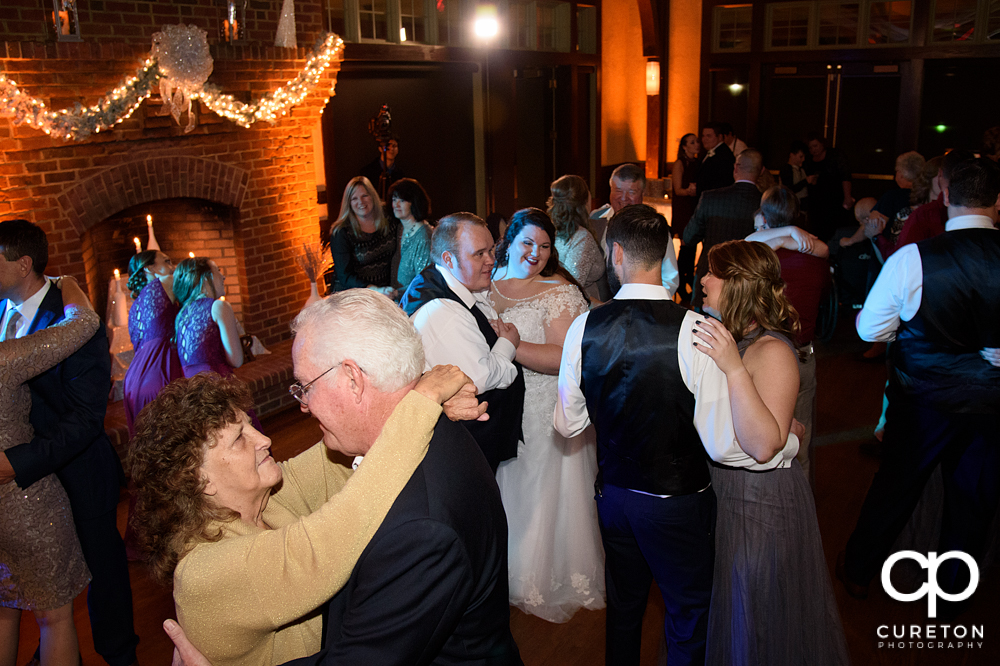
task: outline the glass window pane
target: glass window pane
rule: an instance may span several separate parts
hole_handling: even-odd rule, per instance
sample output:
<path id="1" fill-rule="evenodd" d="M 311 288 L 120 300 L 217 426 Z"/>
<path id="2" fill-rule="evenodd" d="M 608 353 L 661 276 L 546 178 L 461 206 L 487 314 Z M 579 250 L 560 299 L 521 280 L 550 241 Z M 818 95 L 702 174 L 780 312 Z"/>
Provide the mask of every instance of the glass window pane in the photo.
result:
<path id="1" fill-rule="evenodd" d="M 513 3 L 509 6 L 510 26 L 510 47 L 516 49 L 525 49 L 534 48 L 534 45 L 530 44 L 530 29 L 529 22 L 528 5 L 523 3 Z"/>
<path id="2" fill-rule="evenodd" d="M 596 7 L 590 6 L 578 5 L 578 40 L 579 52 L 585 54 L 597 54 L 597 11 Z M 1000 0 L 996 1 L 1000 6 Z"/>
<path id="3" fill-rule="evenodd" d="M 752 21 L 752 7 L 748 5 L 740 5 L 738 6 L 725 6 L 716 8 L 716 14 L 718 42 L 716 46 L 717 50 L 738 51 L 750 50 L 750 44 Z"/>
<path id="4" fill-rule="evenodd" d="M 346 39 L 343 0 L 330 0 L 327 5 L 328 9 L 328 14 L 329 30 Z"/>
<path id="5" fill-rule="evenodd" d="M 438 43 L 444 45 L 459 45 L 462 41 L 462 13 L 460 0 L 437 0 Z"/>
<path id="6" fill-rule="evenodd" d="M 977 9 L 977 0 L 936 0 L 934 11 L 932 40 L 937 42 L 946 41 L 971 41 L 974 36 L 974 27 Z"/>
<path id="7" fill-rule="evenodd" d="M 771 38 L 770 47 L 775 48 L 780 47 L 807 46 L 810 6 L 793 6 L 771 5 Z"/>
<path id="8" fill-rule="evenodd" d="M 859 21 L 859 5 L 855 3 L 821 3 L 819 7 L 819 27 L 818 44 L 822 46 L 853 45 L 857 43 L 857 37 Z"/>
<path id="9" fill-rule="evenodd" d="M 987 29 L 986 36 L 988 40 L 1000 40 L 1000 0 L 991 0 L 989 4 Z"/>
<path id="10" fill-rule="evenodd" d="M 360 35 L 362 39 L 371 39 L 386 40 L 387 32 L 386 0 L 359 0 Z"/>
<path id="11" fill-rule="evenodd" d="M 910 39 L 910 18 L 913 4 L 909 1 L 893 1 L 885 2 L 872 2 L 870 6 L 868 44 L 891 44 L 908 43 Z"/>
<path id="12" fill-rule="evenodd" d="M 536 8 L 537 32 L 537 50 L 542 51 L 554 51 L 556 38 L 555 13 L 555 8 L 552 4 L 546 3 L 537 3 Z"/>
<path id="13" fill-rule="evenodd" d="M 400 14 L 402 27 L 405 31 L 405 37 L 407 42 L 423 43 L 426 39 L 425 30 L 424 7 L 424 0 L 400 0 Z"/>

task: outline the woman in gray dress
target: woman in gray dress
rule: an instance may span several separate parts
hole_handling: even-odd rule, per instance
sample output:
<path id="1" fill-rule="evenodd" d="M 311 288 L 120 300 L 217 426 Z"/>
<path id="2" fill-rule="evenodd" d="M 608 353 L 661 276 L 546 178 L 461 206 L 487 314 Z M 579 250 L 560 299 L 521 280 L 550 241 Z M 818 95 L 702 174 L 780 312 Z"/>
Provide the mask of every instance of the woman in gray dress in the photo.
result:
<path id="1" fill-rule="evenodd" d="M 798 315 L 786 298 L 777 254 L 762 242 L 732 241 L 714 246 L 708 256 L 709 271 L 702 281 L 705 310 L 718 314 L 722 322 L 706 317 L 695 331 L 697 349 L 709 355 L 726 375 L 738 447 L 764 471 L 712 464 L 712 484 L 718 499 L 715 566 L 709 624 L 706 664 L 760 666 L 776 664 L 843 665 L 850 661 L 823 551 L 812 493 L 795 457 L 781 457 L 790 430 L 798 389 L 797 355 L 792 341 L 798 329 Z"/>
<path id="2" fill-rule="evenodd" d="M 0 666 L 15 666 L 19 639 L 19 624 L 23 610 L 32 610 L 40 628 L 40 659 L 43 666 L 78 666 L 79 650 L 71 603 L 90 581 L 90 574 L 83 559 L 66 493 L 54 473 L 22 490 L 14 481 L 0 485 L 0 644 Z M 62 277 L 61 286 L 66 318 L 56 325 L 20 338 L 0 341 L 0 418 L 0 451 L 33 440 L 33 429 L 29 422 L 31 396 L 26 381 L 58 364 L 84 345 L 98 329 L 100 320 L 74 279 Z"/>

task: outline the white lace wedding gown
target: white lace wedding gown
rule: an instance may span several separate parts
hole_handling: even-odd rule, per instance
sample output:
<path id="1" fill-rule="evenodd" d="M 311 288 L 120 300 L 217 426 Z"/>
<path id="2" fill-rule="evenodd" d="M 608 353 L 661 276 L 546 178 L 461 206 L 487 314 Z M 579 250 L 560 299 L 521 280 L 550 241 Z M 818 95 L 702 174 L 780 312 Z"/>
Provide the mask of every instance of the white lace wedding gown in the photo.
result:
<path id="1" fill-rule="evenodd" d="M 557 375 L 545 375 L 524 369 L 526 391 L 523 423 L 524 442 L 519 443 L 517 458 L 500 464 L 497 479 L 508 521 L 508 545 L 510 604 L 551 622 L 567 622 L 579 608 L 596 609 L 605 608 L 604 555 L 594 497 L 594 484 L 597 472 L 595 435 L 591 427 L 581 435 L 567 440 L 553 429 L 553 415 L 557 394 Z M 506 299 L 494 288 L 490 295 L 503 321 L 515 324 L 523 341 L 561 344 L 570 323 L 588 307 L 576 286 L 562 284 L 524 300 Z"/>

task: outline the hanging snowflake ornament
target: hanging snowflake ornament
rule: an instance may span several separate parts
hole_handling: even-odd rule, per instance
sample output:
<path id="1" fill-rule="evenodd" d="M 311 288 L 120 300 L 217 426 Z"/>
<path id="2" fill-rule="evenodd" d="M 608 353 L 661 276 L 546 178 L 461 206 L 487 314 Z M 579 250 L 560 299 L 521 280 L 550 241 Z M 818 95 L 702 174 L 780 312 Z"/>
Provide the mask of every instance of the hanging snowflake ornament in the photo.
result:
<path id="1" fill-rule="evenodd" d="M 213 70 L 213 60 L 210 54 L 206 32 L 197 26 L 180 24 L 164 26 L 161 32 L 154 33 L 152 41 L 152 54 L 155 58 L 163 76 L 160 80 L 160 93 L 163 100 L 163 115 L 169 113 L 179 125 L 181 113 L 188 112 L 188 122 L 184 132 L 190 132 L 195 128 L 196 116 L 191 110 L 191 101 L 202 89 Z"/>

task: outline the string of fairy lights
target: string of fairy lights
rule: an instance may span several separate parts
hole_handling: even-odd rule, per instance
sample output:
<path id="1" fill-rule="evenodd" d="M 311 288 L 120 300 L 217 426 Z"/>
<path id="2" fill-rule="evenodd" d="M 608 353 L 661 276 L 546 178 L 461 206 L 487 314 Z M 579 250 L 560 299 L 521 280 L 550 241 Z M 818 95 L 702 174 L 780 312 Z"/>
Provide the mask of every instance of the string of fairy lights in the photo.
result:
<path id="1" fill-rule="evenodd" d="M 15 126 L 24 124 L 58 138 L 79 141 L 111 128 L 129 118 L 158 88 L 159 82 L 165 75 L 160 69 L 155 58 L 148 58 L 135 74 L 110 91 L 95 104 L 87 107 L 77 104 L 72 108 L 50 111 L 45 103 L 21 90 L 14 81 L 0 74 L 0 116 L 11 116 Z M 260 120 L 274 123 L 292 107 L 300 103 L 318 84 L 323 74 L 333 61 L 341 59 L 344 42 L 337 34 L 326 33 L 313 49 L 305 65 L 295 78 L 250 103 L 243 103 L 211 84 L 205 84 L 200 90 L 192 91 L 191 97 L 199 99 L 212 111 L 246 129 Z"/>

